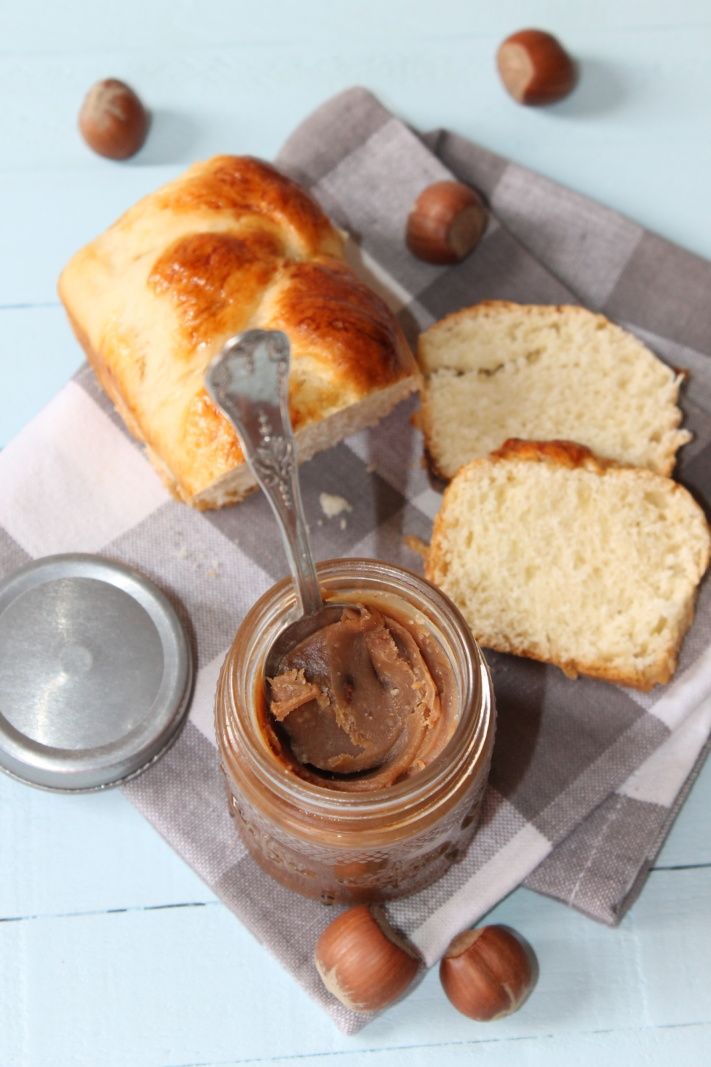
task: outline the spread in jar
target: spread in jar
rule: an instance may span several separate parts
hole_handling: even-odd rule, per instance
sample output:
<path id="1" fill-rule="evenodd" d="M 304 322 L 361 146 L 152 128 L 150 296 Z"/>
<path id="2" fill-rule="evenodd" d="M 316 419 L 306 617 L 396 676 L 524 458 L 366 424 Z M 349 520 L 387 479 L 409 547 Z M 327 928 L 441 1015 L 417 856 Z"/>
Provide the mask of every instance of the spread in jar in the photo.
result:
<path id="1" fill-rule="evenodd" d="M 462 856 L 474 833 L 484 793 L 494 738 L 495 711 L 488 669 L 466 623 L 448 599 L 424 579 L 393 564 L 363 558 L 319 562 L 317 571 L 325 602 L 347 605 L 334 624 L 321 628 L 284 656 L 270 684 L 264 673 L 269 650 L 294 613 L 293 583 L 288 578 L 269 589 L 244 618 L 221 671 L 216 698 L 216 732 L 231 814 L 244 844 L 260 867 L 287 887 L 327 903 L 393 899 L 428 886 Z"/>
<path id="2" fill-rule="evenodd" d="M 413 620 L 400 620 L 372 605 L 360 604 L 345 608 L 340 619 L 309 635 L 282 659 L 278 675 L 269 680 L 271 697 L 269 711 L 273 732 L 289 765 L 300 777 L 333 789 L 360 791 L 379 789 L 405 779 L 423 769 L 444 747 L 453 731 L 455 715 L 451 698 L 451 668 L 425 629 Z"/>

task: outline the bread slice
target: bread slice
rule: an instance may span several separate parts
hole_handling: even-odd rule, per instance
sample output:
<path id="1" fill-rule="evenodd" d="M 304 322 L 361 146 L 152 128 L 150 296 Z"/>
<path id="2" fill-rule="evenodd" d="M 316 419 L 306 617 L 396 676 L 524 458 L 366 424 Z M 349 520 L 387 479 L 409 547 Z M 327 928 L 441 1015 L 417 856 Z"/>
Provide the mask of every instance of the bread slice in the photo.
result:
<path id="1" fill-rule="evenodd" d="M 602 460 L 584 447 L 568 442 L 535 442 L 511 440 L 489 457 L 475 460 L 460 470 L 448 486 L 436 521 L 425 567 L 426 576 L 453 599 L 482 646 L 557 664 L 567 675 L 585 674 L 645 690 L 669 680 L 674 672 L 681 640 L 691 623 L 697 586 L 708 565 L 711 540 L 705 514 L 687 491 L 672 480 L 649 471 Z"/>
<path id="2" fill-rule="evenodd" d="M 580 307 L 523 305 L 501 301 L 488 301 L 449 315 L 420 335 L 418 359 L 426 378 L 420 420 L 434 469 L 447 480 L 467 461 L 487 454 L 512 437 L 536 440 L 569 439 L 585 445 L 601 456 L 669 475 L 674 467 L 676 450 L 692 436 L 679 428 L 683 416 L 676 403 L 682 377 L 662 362 L 634 336 L 601 316 Z"/>

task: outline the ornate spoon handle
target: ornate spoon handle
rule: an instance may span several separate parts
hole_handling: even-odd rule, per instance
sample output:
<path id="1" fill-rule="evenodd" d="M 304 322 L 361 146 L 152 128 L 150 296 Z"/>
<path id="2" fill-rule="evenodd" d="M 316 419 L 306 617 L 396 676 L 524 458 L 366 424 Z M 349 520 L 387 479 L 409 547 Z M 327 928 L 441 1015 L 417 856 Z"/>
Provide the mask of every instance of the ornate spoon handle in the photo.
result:
<path id="1" fill-rule="evenodd" d="M 290 568 L 295 579 L 303 615 L 309 615 L 321 610 L 323 603 L 309 542 L 303 510 L 293 436 L 288 407 L 288 376 L 290 356 L 289 340 L 282 331 L 249 330 L 230 339 L 207 369 L 205 382 L 208 393 L 238 431 L 249 466 L 267 497 L 278 521 Z"/>

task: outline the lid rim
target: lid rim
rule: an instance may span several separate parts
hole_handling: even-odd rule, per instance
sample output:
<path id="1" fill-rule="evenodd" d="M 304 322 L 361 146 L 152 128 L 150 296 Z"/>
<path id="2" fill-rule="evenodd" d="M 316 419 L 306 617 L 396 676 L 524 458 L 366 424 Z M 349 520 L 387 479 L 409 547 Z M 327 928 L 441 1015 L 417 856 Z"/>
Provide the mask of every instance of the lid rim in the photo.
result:
<path id="1" fill-rule="evenodd" d="M 163 757 L 179 739 L 187 722 L 187 716 L 183 717 L 175 731 L 170 735 L 164 745 L 149 758 L 145 763 L 120 778 L 111 778 L 104 782 L 93 785 L 71 787 L 37 781 L 24 777 L 0 763 L 0 772 L 18 782 L 46 792 L 64 794 L 79 794 L 96 793 L 123 786 L 140 776 Z"/>

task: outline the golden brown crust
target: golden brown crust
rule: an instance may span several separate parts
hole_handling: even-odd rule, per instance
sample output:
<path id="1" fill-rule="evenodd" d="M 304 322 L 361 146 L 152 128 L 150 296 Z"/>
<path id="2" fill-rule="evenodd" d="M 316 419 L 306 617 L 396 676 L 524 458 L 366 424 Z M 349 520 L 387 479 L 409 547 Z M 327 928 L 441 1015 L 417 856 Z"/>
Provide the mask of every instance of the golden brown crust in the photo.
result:
<path id="1" fill-rule="evenodd" d="M 599 456 L 586 446 L 571 441 L 557 440 L 543 442 L 512 438 L 504 442 L 501 447 L 490 454 L 489 459 L 506 461 L 510 459 L 517 459 L 534 463 L 545 463 L 570 469 L 579 468 L 590 470 L 599 475 L 605 475 L 608 471 L 624 470 L 633 474 L 635 478 L 657 483 L 661 480 L 670 492 L 693 498 L 691 494 L 685 487 L 666 476 L 642 467 L 636 467 L 603 457 Z M 487 458 L 471 463 L 487 462 Z"/>
<path id="2" fill-rule="evenodd" d="M 211 212 L 239 220 L 255 216 L 269 220 L 297 235 L 303 245 L 303 254 L 312 254 L 318 251 L 339 256 L 343 243 L 341 237 L 315 202 L 298 184 L 287 178 L 267 162 L 249 156 L 238 157 L 225 155 L 215 157 L 190 171 L 177 187 L 169 186 L 156 194 L 156 206 L 172 212 Z"/>
<path id="3" fill-rule="evenodd" d="M 545 462 L 572 469 L 578 467 L 590 469 L 602 474 L 606 469 L 621 467 L 618 462 L 597 456 L 586 446 L 569 440 L 533 441 L 527 439 L 511 438 L 506 440 L 500 448 L 491 453 L 489 458 L 505 460 L 518 459 L 530 462 Z"/>
<path id="4" fill-rule="evenodd" d="M 393 316 L 383 301 L 353 275 L 349 267 L 340 260 L 322 258 L 293 262 L 284 267 L 283 286 L 269 315 L 269 328 L 286 330 L 295 348 L 309 350 L 316 361 L 326 366 L 336 382 L 364 395 L 374 388 L 382 388 L 400 379 L 403 371 L 403 352 L 393 325 Z"/>
<path id="5" fill-rule="evenodd" d="M 238 237 L 227 234 L 197 233 L 178 239 L 156 260 L 146 282 L 157 296 L 163 296 L 173 303 L 190 351 L 195 345 L 209 341 L 211 337 L 231 327 L 237 306 L 241 317 L 249 318 L 257 308 L 265 288 L 279 268 L 283 253 L 280 244 L 272 234 L 257 231 Z"/>
<path id="6" fill-rule="evenodd" d="M 137 203 L 116 223 L 72 258 L 60 277 L 59 292 L 75 332 L 101 383 L 133 433 L 146 444 L 150 457 L 177 496 L 200 507 L 220 505 L 210 497 L 211 489 L 245 464 L 235 431 L 209 400 L 203 386 L 204 369 L 228 337 L 248 328 L 283 329 L 293 345 L 290 403 L 294 428 L 304 429 L 399 382 L 414 382 L 417 376 L 416 365 L 395 317 L 377 295 L 360 282 L 343 261 L 343 237 L 304 190 L 266 163 L 247 157 L 221 156 L 190 168 L 185 175 Z"/>

